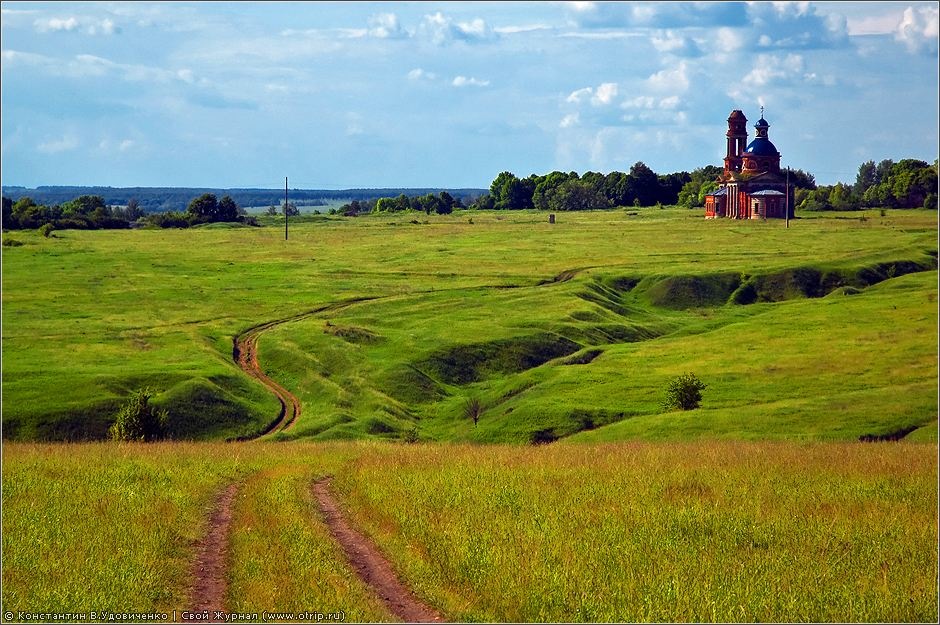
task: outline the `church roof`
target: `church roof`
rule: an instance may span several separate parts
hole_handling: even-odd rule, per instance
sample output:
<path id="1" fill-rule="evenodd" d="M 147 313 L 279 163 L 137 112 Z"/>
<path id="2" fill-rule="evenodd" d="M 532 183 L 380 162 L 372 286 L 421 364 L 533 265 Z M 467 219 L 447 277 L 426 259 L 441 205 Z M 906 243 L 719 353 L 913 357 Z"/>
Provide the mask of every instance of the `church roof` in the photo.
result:
<path id="1" fill-rule="evenodd" d="M 769 123 L 762 117 L 755 123 L 755 127 L 759 128 L 764 127 L 769 127 Z"/>
<path id="2" fill-rule="evenodd" d="M 713 192 L 708 193 L 705 195 L 716 196 L 727 195 L 727 187 L 723 187 Z"/>
<path id="3" fill-rule="evenodd" d="M 758 156 L 779 156 L 779 152 L 770 140 L 766 138 L 759 137 L 753 140 L 747 147 L 744 153 L 746 154 Z"/>
<path id="4" fill-rule="evenodd" d="M 736 109 L 731 112 L 731 113 L 728 119 L 729 122 L 733 119 L 743 118 L 746 122 L 746 119 L 742 111 L 737 109 Z"/>
<path id="5" fill-rule="evenodd" d="M 751 196 L 784 196 L 784 193 L 776 190 L 762 190 L 758 191 L 748 194 Z"/>

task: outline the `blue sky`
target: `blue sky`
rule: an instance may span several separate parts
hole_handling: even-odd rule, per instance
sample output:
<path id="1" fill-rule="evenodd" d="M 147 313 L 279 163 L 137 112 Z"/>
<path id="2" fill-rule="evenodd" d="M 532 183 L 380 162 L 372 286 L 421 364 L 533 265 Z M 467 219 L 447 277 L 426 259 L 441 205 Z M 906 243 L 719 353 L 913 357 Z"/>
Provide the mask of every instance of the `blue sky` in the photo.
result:
<path id="1" fill-rule="evenodd" d="M 502 169 L 522 176 L 553 171 L 626 171 L 638 160 L 662 174 L 722 163 L 727 114 L 738 107 L 748 116 L 751 135 L 762 104 L 783 164 L 813 172 L 818 182 L 853 181 L 861 161 L 914 157 L 932 162 L 938 155 L 938 4 L 933 2 L 797 3 L 389 2 L 367 3 L 46 3 L 2 2 L 2 182 L 6 185 L 68 185 L 251 187 L 277 188 L 288 175 L 293 187 L 486 187 Z"/>

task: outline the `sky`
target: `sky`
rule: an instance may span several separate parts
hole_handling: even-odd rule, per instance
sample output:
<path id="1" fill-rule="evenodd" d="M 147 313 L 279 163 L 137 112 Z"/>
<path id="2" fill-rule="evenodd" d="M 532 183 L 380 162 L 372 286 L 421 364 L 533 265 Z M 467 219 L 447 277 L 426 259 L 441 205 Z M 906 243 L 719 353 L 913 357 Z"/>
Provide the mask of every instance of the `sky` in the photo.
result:
<path id="1" fill-rule="evenodd" d="M 154 3 L 2 2 L 0 112 L 2 185 L 68 185 L 280 188 L 286 175 L 292 188 L 485 187 L 504 169 L 523 177 L 553 171 L 626 171 L 639 160 L 661 174 L 722 164 L 728 113 L 739 108 L 747 115 L 750 137 L 762 106 L 783 165 L 814 173 L 818 183 L 853 182 L 861 162 L 915 157 L 932 163 L 938 156 L 938 6 L 936 2 L 615 3 L 611 2 L 264 2 Z"/>

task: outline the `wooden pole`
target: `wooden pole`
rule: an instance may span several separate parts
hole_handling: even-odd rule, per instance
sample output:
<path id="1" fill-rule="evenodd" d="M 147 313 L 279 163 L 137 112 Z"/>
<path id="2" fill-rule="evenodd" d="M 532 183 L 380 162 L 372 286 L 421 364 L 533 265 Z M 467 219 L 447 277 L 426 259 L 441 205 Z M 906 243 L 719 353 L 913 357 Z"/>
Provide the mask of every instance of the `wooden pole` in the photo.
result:
<path id="1" fill-rule="evenodd" d="M 787 169 L 786 186 L 786 201 L 785 205 L 786 219 L 786 228 L 789 228 L 790 199 L 790 188 L 789 179 L 790 169 L 789 165 Z"/>
<path id="2" fill-rule="evenodd" d="M 285 205 L 284 209 L 285 215 L 285 240 L 289 239 L 288 238 L 288 227 L 289 215 L 288 192 L 288 179 L 289 178 L 285 177 Z"/>

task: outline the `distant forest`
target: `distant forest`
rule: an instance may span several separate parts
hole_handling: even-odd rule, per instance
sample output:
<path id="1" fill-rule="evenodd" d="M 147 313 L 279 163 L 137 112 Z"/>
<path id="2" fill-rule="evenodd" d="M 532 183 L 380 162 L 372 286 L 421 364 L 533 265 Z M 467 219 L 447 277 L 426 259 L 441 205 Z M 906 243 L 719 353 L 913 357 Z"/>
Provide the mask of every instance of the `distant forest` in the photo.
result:
<path id="1" fill-rule="evenodd" d="M 230 197 L 239 207 L 282 206 L 284 195 L 284 189 L 229 189 L 162 187 L 133 187 L 123 188 L 92 186 L 40 186 L 34 189 L 18 186 L 2 186 L 2 195 L 15 201 L 27 196 L 37 204 L 50 206 L 63 204 L 79 196 L 100 196 L 108 206 L 127 206 L 131 200 L 136 200 L 137 205 L 145 214 L 178 211 L 184 211 L 193 198 L 205 194 Z M 289 200 L 296 205 L 315 206 L 328 204 L 332 200 L 351 200 L 366 201 L 388 196 L 406 195 L 415 196 L 446 191 L 454 197 L 472 200 L 486 193 L 486 189 L 461 188 L 453 189 L 428 188 L 383 188 L 377 189 L 316 190 L 298 189 L 288 189 Z"/>

